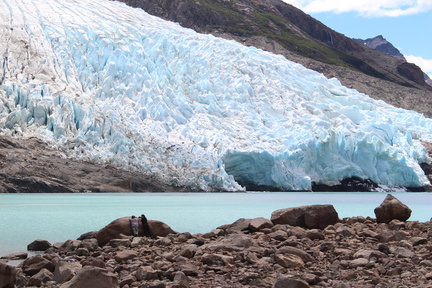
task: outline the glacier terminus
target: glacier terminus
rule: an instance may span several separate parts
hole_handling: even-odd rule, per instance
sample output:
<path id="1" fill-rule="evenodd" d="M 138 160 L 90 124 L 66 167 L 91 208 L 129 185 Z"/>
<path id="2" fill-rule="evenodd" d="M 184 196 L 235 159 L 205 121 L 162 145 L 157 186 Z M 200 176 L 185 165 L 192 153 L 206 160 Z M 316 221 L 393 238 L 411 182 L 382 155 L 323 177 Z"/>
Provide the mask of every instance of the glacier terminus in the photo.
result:
<path id="1" fill-rule="evenodd" d="M 430 184 L 419 164 L 431 162 L 421 142 L 432 142 L 432 120 L 416 112 L 400 109 L 343 86 L 337 79 L 331 79 L 277 55 L 209 35 L 203 35 L 114 1 L 100 0 L 1 0 L 0 5 L 0 126 L 2 134 L 22 138 L 37 137 L 75 158 L 116 165 L 122 168 L 157 175 L 169 184 L 207 191 L 243 191 L 249 187 L 261 186 L 283 191 L 298 190 L 311 190 L 314 184 L 335 185 L 348 178 L 368 179 L 380 185 L 391 187 L 418 187 Z"/>

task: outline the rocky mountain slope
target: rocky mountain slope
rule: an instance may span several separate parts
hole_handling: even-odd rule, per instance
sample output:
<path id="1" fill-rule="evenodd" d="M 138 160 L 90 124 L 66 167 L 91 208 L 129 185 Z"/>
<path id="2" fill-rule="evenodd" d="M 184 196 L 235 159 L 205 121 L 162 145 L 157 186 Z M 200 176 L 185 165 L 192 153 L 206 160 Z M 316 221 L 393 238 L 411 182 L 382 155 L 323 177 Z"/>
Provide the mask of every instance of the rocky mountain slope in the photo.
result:
<path id="1" fill-rule="evenodd" d="M 428 117 L 432 117 L 432 88 L 425 83 L 424 74 L 419 67 L 371 48 L 341 34 L 327 27 L 320 22 L 296 8 L 279 0 L 267 0 L 263 1 L 247 0 L 233 1 L 211 0 L 185 0 L 175 1 L 167 0 L 163 1 L 149 0 L 144 1 L 132 0 L 119 0 L 129 5 L 141 8 L 149 13 L 203 33 L 209 33 L 217 36 L 235 40 L 249 46 L 254 46 L 283 56 L 306 67 L 322 73 L 328 77 L 337 77 L 345 86 L 355 89 L 376 99 L 380 99 L 390 104 L 406 109 L 414 110 L 424 114 Z"/>
<path id="2" fill-rule="evenodd" d="M 10 137 L 0 136 L 0 193 L 65 193 L 88 192 L 145 192 L 168 191 L 182 191 L 182 188 L 168 186 L 153 176 L 135 172 L 118 169 L 110 165 L 102 165 L 90 162 L 67 159 L 66 154 L 62 152 L 49 147 L 45 142 L 35 138 L 25 139 L 24 141 Z"/>
<path id="3" fill-rule="evenodd" d="M 406 61 L 405 57 L 403 55 L 397 48 L 393 46 L 393 44 L 389 42 L 381 35 L 380 35 L 373 38 L 369 38 L 364 40 L 362 39 L 354 39 L 359 43 L 365 45 L 369 47 L 380 51 L 386 54 L 403 60 Z M 425 81 L 428 85 L 432 86 L 432 81 L 429 76 L 425 73 L 424 74 L 424 79 Z"/>

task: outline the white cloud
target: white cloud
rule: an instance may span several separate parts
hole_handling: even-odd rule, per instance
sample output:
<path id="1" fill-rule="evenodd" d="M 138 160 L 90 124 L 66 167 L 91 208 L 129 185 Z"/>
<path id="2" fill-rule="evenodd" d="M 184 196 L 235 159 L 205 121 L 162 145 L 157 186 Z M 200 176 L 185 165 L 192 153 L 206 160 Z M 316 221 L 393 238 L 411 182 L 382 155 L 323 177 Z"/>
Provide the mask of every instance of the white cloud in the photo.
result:
<path id="1" fill-rule="evenodd" d="M 366 17 L 396 17 L 408 15 L 412 15 L 425 12 L 432 10 L 432 0 L 358 0 L 354 1 L 340 0 L 282 0 L 297 7 L 307 13 L 331 12 L 335 13 L 356 12 L 360 15 Z"/>
<path id="2" fill-rule="evenodd" d="M 429 76 L 432 80 L 432 60 L 426 59 L 425 59 L 421 57 L 410 55 L 404 55 L 404 56 L 408 62 L 413 63 L 420 67 L 423 71 L 424 72 L 429 75 Z"/>

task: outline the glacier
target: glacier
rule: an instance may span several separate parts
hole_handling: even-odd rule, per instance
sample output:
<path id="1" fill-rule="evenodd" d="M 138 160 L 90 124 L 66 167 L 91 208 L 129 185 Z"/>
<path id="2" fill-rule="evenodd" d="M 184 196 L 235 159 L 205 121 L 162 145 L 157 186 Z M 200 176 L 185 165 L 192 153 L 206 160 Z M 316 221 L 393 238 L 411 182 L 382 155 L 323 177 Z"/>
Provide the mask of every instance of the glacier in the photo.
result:
<path id="1" fill-rule="evenodd" d="M 104 163 L 160 176 L 169 184 L 207 191 L 243 191 L 249 186 L 273 187 L 279 190 L 311 190 L 313 184 L 335 185 L 348 178 L 369 179 L 381 185 L 392 187 L 420 187 L 430 183 L 418 163 L 430 162 L 422 142 L 432 142 L 432 121 L 417 112 L 400 109 L 343 86 L 337 79 L 327 79 L 323 75 L 273 54 L 209 35 L 203 35 L 114 1 L 100 0 L 1 0 L 0 5 L 0 128 L 2 134 L 21 138 L 38 137 L 72 157 Z"/>

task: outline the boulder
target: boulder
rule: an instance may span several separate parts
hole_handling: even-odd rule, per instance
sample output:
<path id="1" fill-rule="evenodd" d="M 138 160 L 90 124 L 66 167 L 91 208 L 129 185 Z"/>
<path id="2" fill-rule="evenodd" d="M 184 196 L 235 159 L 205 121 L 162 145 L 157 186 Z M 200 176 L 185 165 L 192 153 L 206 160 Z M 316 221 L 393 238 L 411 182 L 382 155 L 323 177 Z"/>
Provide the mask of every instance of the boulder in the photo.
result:
<path id="1" fill-rule="evenodd" d="M 336 224 L 339 220 L 338 214 L 332 205 L 310 205 L 306 206 L 303 206 L 291 208 L 281 209 L 274 211 L 271 216 L 271 221 L 275 224 L 287 224 L 293 226 L 298 226 L 311 229 L 323 229 L 329 225 Z"/>
<path id="2" fill-rule="evenodd" d="M 53 276 L 53 280 L 60 284 L 65 282 L 68 281 L 73 278 L 76 274 L 82 267 L 82 266 L 79 262 L 73 261 L 69 261 L 59 260 L 55 262 L 55 268 Z"/>
<path id="3" fill-rule="evenodd" d="M 283 246 L 277 250 L 277 253 L 285 255 L 295 255 L 301 258 L 305 263 L 308 262 L 314 261 L 314 257 L 313 257 L 309 254 L 301 249 L 289 246 Z"/>
<path id="4" fill-rule="evenodd" d="M 127 239 L 111 239 L 109 242 L 109 246 L 114 247 L 122 247 L 120 246 L 126 247 L 130 247 L 131 245 L 131 240 Z"/>
<path id="5" fill-rule="evenodd" d="M 120 262 L 126 261 L 130 259 L 132 259 L 138 256 L 138 254 L 136 251 L 132 250 L 124 250 L 117 253 L 114 258 L 117 262 L 122 263 Z"/>
<path id="6" fill-rule="evenodd" d="M 225 231 L 227 234 L 236 233 L 247 231 L 249 231 L 249 227 L 252 219 L 250 219 L 240 218 L 233 223 L 225 227 Z M 219 227 L 217 228 L 221 228 L 223 227 Z"/>
<path id="7" fill-rule="evenodd" d="M 230 236 L 218 242 L 204 245 L 205 248 L 215 251 L 242 251 L 254 246 L 257 247 L 259 246 L 254 239 L 251 238 L 240 234 L 231 234 Z"/>
<path id="8" fill-rule="evenodd" d="M 59 250 L 65 252 L 74 251 L 82 245 L 82 241 L 80 240 L 67 240 L 67 241 L 61 244 L 59 248 Z"/>
<path id="9" fill-rule="evenodd" d="M 397 198 L 390 194 L 388 194 L 380 206 L 375 208 L 374 211 L 378 223 L 389 223 L 395 219 L 400 221 L 404 221 L 408 220 L 411 215 L 411 209 L 400 201 Z"/>
<path id="10" fill-rule="evenodd" d="M 19 265 L 24 273 L 29 276 L 32 276 L 36 274 L 41 270 L 44 268 L 48 269 L 51 272 L 53 272 L 55 267 L 53 263 L 47 259 L 40 255 L 36 255 L 25 260 Z"/>
<path id="11" fill-rule="evenodd" d="M 45 251 L 49 248 L 52 247 L 52 244 L 46 240 L 36 239 L 38 240 L 35 240 L 31 243 L 27 245 L 27 250 L 30 251 Z"/>
<path id="12" fill-rule="evenodd" d="M 0 262 L 0 287 L 3 288 L 13 288 L 15 285 L 17 271 L 15 267 L 5 264 Z"/>
<path id="13" fill-rule="evenodd" d="M 254 232 L 259 231 L 266 228 L 272 228 L 274 225 L 270 220 L 262 217 L 258 217 L 258 218 L 251 219 L 250 226 L 249 224 L 249 229 Z"/>
<path id="14" fill-rule="evenodd" d="M 36 274 L 32 276 L 29 280 L 28 285 L 33 286 L 41 286 L 42 284 L 52 280 L 53 278 L 53 274 L 48 270 L 44 268 L 43 268 Z"/>
<path id="15" fill-rule="evenodd" d="M 275 254 L 274 256 L 274 260 L 275 262 L 283 267 L 288 268 L 302 268 L 306 265 L 305 264 L 301 257 L 298 256 L 293 254 L 283 255 L 285 254 Z"/>
<path id="16" fill-rule="evenodd" d="M 209 266 L 221 266 L 230 265 L 234 264 L 234 260 L 233 257 L 221 254 L 210 254 L 206 253 L 201 256 L 201 262 Z"/>
<path id="17" fill-rule="evenodd" d="M 60 288 L 87 288 L 91 287 L 92 288 L 119 288 L 118 280 L 117 276 L 110 272 L 105 269 L 97 267 L 90 266 L 86 266 L 79 270 L 78 272 L 72 279 L 65 283 L 60 286 Z"/>
<path id="18" fill-rule="evenodd" d="M 97 258 L 90 256 L 91 257 L 87 257 L 84 261 L 81 262 L 82 266 L 93 266 L 102 268 L 106 268 L 106 264 L 105 263 L 102 259 L 98 258 Z"/>
<path id="19" fill-rule="evenodd" d="M 90 251 L 94 251 L 98 249 L 99 248 L 97 239 L 95 238 L 90 238 L 88 239 L 84 239 L 79 246 L 81 248 L 85 248 L 89 250 Z"/>
<path id="20" fill-rule="evenodd" d="M 154 270 L 152 266 L 140 266 L 137 271 L 136 273 L 136 277 L 138 281 L 139 281 L 146 280 L 144 281 L 154 280 L 158 279 L 158 272 L 155 270 Z"/>
<path id="21" fill-rule="evenodd" d="M 96 239 L 98 240 L 99 246 L 104 246 L 112 239 L 118 239 L 121 234 L 132 236 L 132 232 L 129 221 L 130 217 L 123 217 L 113 221 L 103 228 L 96 233 Z M 168 225 L 160 221 L 154 220 L 148 220 L 148 223 L 154 237 L 159 236 L 164 237 L 172 233 L 177 233 L 171 229 Z M 144 235 L 142 224 L 140 221 L 139 226 L 139 235 Z"/>

